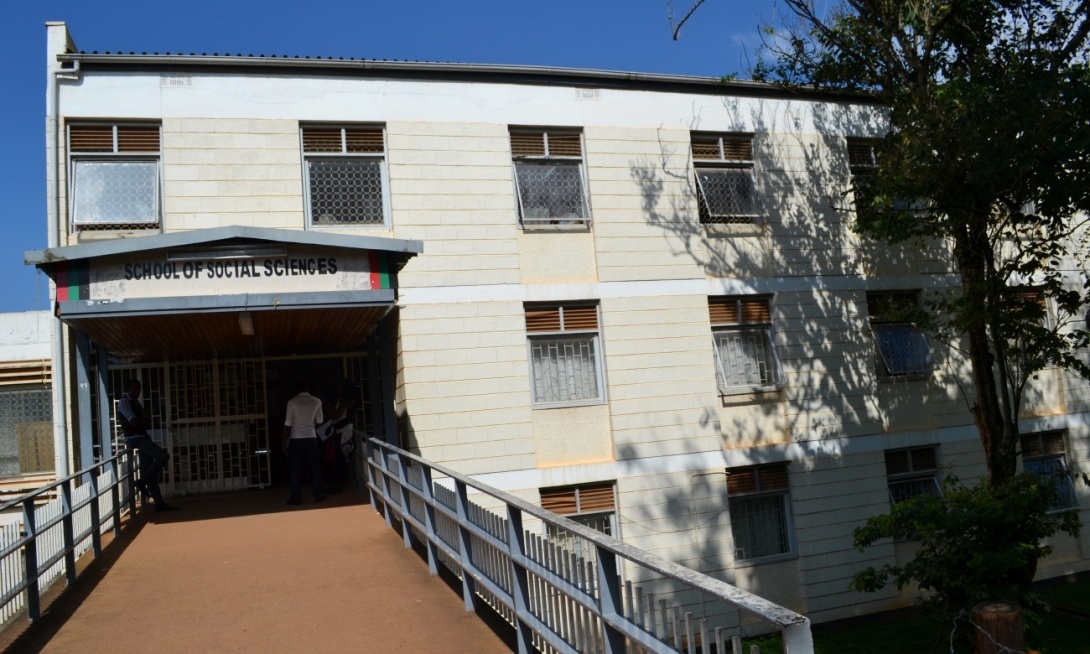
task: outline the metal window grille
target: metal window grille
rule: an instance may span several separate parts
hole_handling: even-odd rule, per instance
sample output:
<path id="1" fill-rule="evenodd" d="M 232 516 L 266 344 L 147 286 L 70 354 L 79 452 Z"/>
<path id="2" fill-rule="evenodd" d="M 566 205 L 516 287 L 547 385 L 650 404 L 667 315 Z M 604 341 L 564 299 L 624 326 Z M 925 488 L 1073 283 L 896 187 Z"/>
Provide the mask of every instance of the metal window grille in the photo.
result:
<path id="1" fill-rule="evenodd" d="M 746 560 L 789 553 L 790 549 L 786 511 L 787 493 L 776 493 L 766 496 L 735 498 L 729 501 L 732 532 L 735 545 L 735 560 Z"/>
<path id="2" fill-rule="evenodd" d="M 750 135 L 728 135 L 693 133 L 691 137 L 700 218 L 701 224 L 750 223 L 762 213 L 756 187 L 752 139 Z"/>
<path id="3" fill-rule="evenodd" d="M 728 470 L 727 485 L 732 532 L 734 539 L 736 560 L 746 560 L 789 553 L 791 548 L 789 515 L 787 509 L 789 498 L 788 466 L 784 464 L 771 464 L 759 466 Z"/>
<path id="4" fill-rule="evenodd" d="M 318 226 L 353 225 L 383 225 L 386 221 L 386 204 L 385 151 L 383 129 L 374 127 L 347 128 L 337 127 L 304 127 L 301 131 L 307 178 L 307 203 L 311 224 Z"/>
<path id="5" fill-rule="evenodd" d="M 924 335 L 911 324 L 871 324 L 882 366 L 882 371 L 889 377 L 917 376 L 926 374 L 930 367 L 930 348 Z"/>
<path id="6" fill-rule="evenodd" d="M 589 224 L 589 210 L 584 185 L 582 165 L 582 146 L 579 134 L 550 131 L 534 131 L 530 132 L 512 131 L 511 142 L 515 183 L 521 222 L 527 226 L 541 225 L 580 226 Z"/>
<path id="7" fill-rule="evenodd" d="M 52 392 L 48 389 L 25 389 L 21 390 L 5 390 L 0 393 L 0 477 L 9 477 L 28 473 L 54 470 L 53 447 Z"/>
<path id="8" fill-rule="evenodd" d="M 938 465 L 937 450 L 931 446 L 888 451 L 884 454 L 889 493 L 891 504 L 895 505 L 920 495 L 927 494 L 937 496 L 941 494 L 936 474 Z"/>
<path id="9" fill-rule="evenodd" d="M 713 326 L 712 338 L 718 388 L 722 392 L 748 388 L 774 387 L 779 381 L 778 365 L 771 330 L 771 305 L 769 297 L 748 296 L 744 297 L 709 297 L 709 318 Z"/>
<path id="10" fill-rule="evenodd" d="M 730 223 L 749 223 L 761 215 L 753 177 L 752 167 L 708 168 L 696 168 L 696 179 L 699 192 L 701 215 L 701 222 L 705 224 Z"/>
<path id="11" fill-rule="evenodd" d="M 364 224 L 380 225 L 385 223 L 383 196 L 382 165 L 381 161 L 357 160 L 322 160 L 307 161 L 310 195 L 310 207 L 312 223 L 316 225 Z"/>
<path id="12" fill-rule="evenodd" d="M 531 337 L 530 342 L 534 403 L 544 403 L 572 402 L 600 399 L 597 364 L 597 335 L 585 335 L 572 337 Z"/>
<path id="13" fill-rule="evenodd" d="M 69 141 L 71 188 L 70 216 L 74 228 L 83 230 L 124 227 L 153 228 L 159 225 L 161 210 L 161 196 L 159 166 L 160 134 L 158 125 L 77 125 L 69 126 Z"/>
<path id="14" fill-rule="evenodd" d="M 1036 474 L 1042 481 L 1052 484 L 1054 495 L 1049 510 L 1053 512 L 1077 508 L 1079 503 L 1071 476 L 1067 473 L 1066 458 L 1066 450 L 1062 431 L 1055 431 L 1025 435 L 1020 438 L 1024 472 Z"/>
<path id="15" fill-rule="evenodd" d="M 734 329 L 719 329 L 713 332 L 714 351 L 717 369 L 717 379 L 720 390 L 724 391 L 746 387 L 763 387 L 774 386 L 776 382 L 774 359 L 770 334 L 767 328 L 748 329 L 743 327 Z"/>
<path id="16" fill-rule="evenodd" d="M 569 305 L 526 305 L 525 310 L 533 398 L 534 404 L 566 403 L 597 400 L 603 396 L 598 345 L 598 306 L 593 304 L 573 304 Z"/>
<path id="17" fill-rule="evenodd" d="M 521 162 L 514 165 L 521 217 L 524 224 L 536 224 L 579 225 L 586 224 L 588 215 L 583 188 L 581 163 L 537 163 Z"/>

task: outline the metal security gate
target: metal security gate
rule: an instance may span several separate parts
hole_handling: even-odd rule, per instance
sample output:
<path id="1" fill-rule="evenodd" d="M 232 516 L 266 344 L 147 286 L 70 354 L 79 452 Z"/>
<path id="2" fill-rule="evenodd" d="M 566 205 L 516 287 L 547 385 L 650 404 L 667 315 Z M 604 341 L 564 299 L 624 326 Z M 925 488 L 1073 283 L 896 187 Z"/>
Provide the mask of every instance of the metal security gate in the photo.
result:
<path id="1" fill-rule="evenodd" d="M 215 492 L 269 486 L 272 482 L 266 362 L 263 358 L 230 360 L 213 360 L 131 365 L 111 365 L 108 374 L 112 432 L 117 443 L 123 439 L 116 417 L 116 400 L 122 395 L 129 380 L 136 377 L 143 386 L 142 401 L 152 423 L 149 435 L 172 455 L 161 483 L 165 495 L 178 495 Z M 367 388 L 365 357 L 360 352 L 319 357 L 341 359 L 344 378 L 362 392 Z M 366 432 L 364 402 L 360 402 L 356 426 Z M 96 386 L 92 385 L 92 407 L 97 407 Z"/>
<path id="2" fill-rule="evenodd" d="M 116 412 L 116 401 L 124 391 L 128 381 L 135 376 L 143 385 L 142 401 L 152 423 L 149 435 L 172 455 L 162 481 L 164 493 L 170 495 L 211 492 L 265 486 L 271 484 L 264 360 L 247 359 L 111 366 L 108 377 L 112 411 Z M 111 415 L 114 437 L 120 440 L 121 434 L 115 415 Z"/>

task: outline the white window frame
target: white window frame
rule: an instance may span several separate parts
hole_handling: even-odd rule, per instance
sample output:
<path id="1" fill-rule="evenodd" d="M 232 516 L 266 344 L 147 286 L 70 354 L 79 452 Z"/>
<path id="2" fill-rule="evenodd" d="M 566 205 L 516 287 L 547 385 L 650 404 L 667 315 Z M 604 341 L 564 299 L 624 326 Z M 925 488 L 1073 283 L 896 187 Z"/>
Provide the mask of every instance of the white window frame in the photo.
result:
<path id="1" fill-rule="evenodd" d="M 1081 502 L 1067 465 L 1066 456 L 1066 438 L 1062 432 L 1040 432 L 1023 435 L 1023 439 L 1035 437 L 1042 440 L 1046 436 L 1058 436 L 1063 447 L 1062 451 L 1054 452 L 1044 452 L 1030 456 L 1022 455 L 1022 471 L 1035 474 L 1042 478 L 1053 475 L 1058 485 L 1062 486 L 1064 490 L 1057 489 L 1057 494 L 1062 493 L 1070 502 L 1065 506 L 1051 504 L 1048 513 L 1053 514 L 1068 511 L 1077 511 L 1081 509 Z M 1044 470 L 1034 469 L 1038 463 L 1055 464 L 1052 470 Z"/>
<path id="2" fill-rule="evenodd" d="M 724 396 L 755 392 L 769 392 L 778 390 L 782 382 L 782 372 L 774 335 L 772 320 L 768 322 L 711 323 L 713 356 L 716 368 L 716 383 L 720 395 Z M 720 348 L 720 339 L 731 334 L 744 335 L 755 335 L 761 339 L 769 360 L 766 364 L 768 383 L 754 384 L 743 383 L 739 384 L 731 384 L 727 380 L 738 375 L 728 375 L 728 364 L 724 361 Z M 741 319 L 742 313 L 740 305 L 744 299 L 760 299 L 767 302 L 771 317 L 773 306 L 771 296 L 755 296 L 751 298 L 744 296 L 731 296 L 723 298 L 709 298 L 709 302 L 733 301 L 737 303 L 736 313 Z"/>
<path id="3" fill-rule="evenodd" d="M 886 382 L 930 379 L 934 367 L 929 339 L 914 323 L 885 320 L 880 316 L 868 315 L 868 323 L 875 348 L 875 360 L 877 377 L 880 382 Z M 907 369 L 902 372 L 895 372 L 891 369 L 890 359 L 883 347 L 882 331 L 894 329 L 909 329 L 916 340 L 915 347 L 921 347 L 923 351 L 923 365 L 918 369 Z M 871 297 L 913 294 L 915 305 L 919 307 L 918 293 L 911 291 L 892 291 L 887 293 L 883 292 L 868 292 L 867 297 L 869 306 Z"/>
<path id="4" fill-rule="evenodd" d="M 700 222 L 705 225 L 738 224 L 755 224 L 762 220 L 765 214 L 761 193 L 758 185 L 756 160 L 753 154 L 753 135 L 744 133 L 720 133 L 716 134 L 694 133 L 690 139 L 705 139 L 716 138 L 718 146 L 718 157 L 714 159 L 699 158 L 693 153 L 693 167 Z M 747 171 L 753 198 L 753 213 L 713 213 L 704 184 L 701 178 L 701 172 L 713 173 L 717 171 Z M 752 159 L 727 159 L 725 141 L 739 141 L 748 140 Z"/>
<path id="5" fill-rule="evenodd" d="M 941 488 L 938 478 L 938 449 L 934 446 L 923 446 L 886 451 L 887 458 L 890 454 L 905 452 L 909 470 L 904 472 L 890 473 L 887 466 L 887 489 L 890 505 L 894 506 L 900 502 L 908 500 L 925 493 L 941 496 Z M 918 450 L 931 450 L 937 467 L 916 469 L 911 453 Z M 916 492 L 900 493 L 905 496 L 898 500 L 898 495 L 894 490 L 895 486 L 920 483 L 927 489 L 920 488 Z"/>
<path id="6" fill-rule="evenodd" d="M 582 131 L 569 128 L 548 128 L 544 129 L 511 127 L 508 135 L 527 134 L 542 134 L 545 152 L 542 156 L 515 155 L 512 151 L 512 179 L 519 225 L 525 230 L 578 230 L 589 229 L 592 222 L 585 162 L 586 149 Z M 580 183 L 580 199 L 584 216 L 566 216 L 539 218 L 527 218 L 518 170 L 519 163 L 533 165 L 547 165 L 570 166 L 577 169 Z M 551 154 L 549 146 L 549 134 L 568 136 L 578 136 L 580 145 L 580 157 Z"/>
<path id="7" fill-rule="evenodd" d="M 758 471 L 758 487 L 757 491 L 732 494 L 728 492 L 728 509 L 731 525 L 731 534 L 734 547 L 733 555 L 735 567 L 765 564 L 795 558 L 797 546 L 792 508 L 789 467 L 785 472 L 789 482 L 786 488 L 771 490 L 760 489 L 759 470 L 768 464 L 757 466 L 747 466 L 727 470 L 728 479 L 731 473 L 749 470 Z M 781 498 L 783 513 L 782 527 L 786 542 L 786 551 L 752 557 L 746 556 L 739 543 L 738 534 L 739 523 L 738 519 L 740 511 L 736 510 L 736 504 L 771 498 Z"/>
<path id="8" fill-rule="evenodd" d="M 391 214 L 389 181 L 387 161 L 388 146 L 386 140 L 387 136 L 385 126 L 370 124 L 302 124 L 299 129 L 300 151 L 302 155 L 304 204 L 306 218 L 305 223 L 306 229 L 318 230 L 343 228 L 381 230 L 391 229 Z M 379 163 L 380 182 L 382 198 L 382 222 L 364 223 L 366 222 L 315 223 L 311 195 L 311 161 L 373 161 Z M 347 152 L 346 129 L 382 130 L 383 153 L 363 153 Z M 317 129 L 324 130 L 339 129 L 341 133 L 342 152 L 306 152 L 303 141 L 306 129 Z"/>
<path id="9" fill-rule="evenodd" d="M 161 230 L 163 221 L 162 129 L 160 124 L 153 124 L 159 131 L 159 151 L 135 152 L 119 152 L 118 128 L 131 126 L 140 127 L 151 127 L 153 123 L 95 123 L 73 122 L 67 124 L 66 129 L 68 165 L 68 229 L 70 233 L 113 229 L 130 230 L 134 229 Z M 80 165 L 96 163 L 147 163 L 155 166 L 152 217 L 142 220 L 116 221 L 80 220 L 77 198 L 81 195 L 78 191 Z M 112 152 L 72 152 L 71 129 L 79 126 L 110 127 L 112 131 Z"/>
<path id="10" fill-rule="evenodd" d="M 561 331 L 543 331 L 527 332 L 527 355 L 532 408 L 576 407 L 602 404 L 606 402 L 606 396 L 603 369 L 603 357 L 601 343 L 601 313 L 599 304 L 571 302 L 567 303 L 549 303 L 549 307 L 558 306 L 563 317 L 564 308 L 575 307 L 584 308 L 592 305 L 597 313 L 598 330 L 579 329 L 567 330 L 562 326 Z M 538 400 L 536 388 L 537 373 L 535 366 L 534 349 L 535 343 L 563 340 L 578 340 L 589 340 L 593 353 L 592 361 L 595 369 L 594 373 L 597 396 L 566 400 Z M 533 304 L 526 308 L 535 308 Z"/>

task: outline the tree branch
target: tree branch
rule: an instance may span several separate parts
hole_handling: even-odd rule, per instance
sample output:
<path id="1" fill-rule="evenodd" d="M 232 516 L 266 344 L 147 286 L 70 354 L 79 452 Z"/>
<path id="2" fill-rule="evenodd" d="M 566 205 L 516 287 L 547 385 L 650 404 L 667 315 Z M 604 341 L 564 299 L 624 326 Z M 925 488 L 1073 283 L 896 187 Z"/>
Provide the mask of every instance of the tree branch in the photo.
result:
<path id="1" fill-rule="evenodd" d="M 672 37 L 675 41 L 679 40 L 680 33 L 683 26 L 692 16 L 697 9 L 703 4 L 705 0 L 696 0 L 681 20 L 675 23 L 673 9 L 673 0 L 667 2 L 668 17 L 672 30 Z"/>

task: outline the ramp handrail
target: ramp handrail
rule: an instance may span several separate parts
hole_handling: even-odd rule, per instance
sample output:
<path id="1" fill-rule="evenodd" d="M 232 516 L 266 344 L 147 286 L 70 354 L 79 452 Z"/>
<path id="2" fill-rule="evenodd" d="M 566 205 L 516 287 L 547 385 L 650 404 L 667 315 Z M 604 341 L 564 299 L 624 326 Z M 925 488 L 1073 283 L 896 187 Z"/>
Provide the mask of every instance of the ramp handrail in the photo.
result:
<path id="1" fill-rule="evenodd" d="M 758 618 L 781 632 L 787 654 L 813 654 L 810 619 L 753 594 L 620 541 L 416 455 L 376 439 L 368 439 L 367 481 L 375 508 L 382 504 L 388 526 L 398 518 L 405 546 L 410 548 L 414 534 L 426 549 L 429 569 L 434 575 L 441 564 L 460 576 L 466 611 L 474 610 L 481 599 L 488 603 L 516 628 L 519 652 L 539 651 L 572 653 L 677 652 L 692 654 L 711 651 L 707 630 L 711 625 L 717 652 L 724 652 L 724 630 L 743 625 L 741 612 Z M 471 492 L 496 509 L 491 510 L 470 499 Z M 532 531 L 526 528 L 532 522 L 540 522 L 543 529 Z M 692 619 L 693 609 L 703 613 Z"/>
<path id="2" fill-rule="evenodd" d="M 111 530 L 120 535 L 122 514 L 136 512 L 136 495 L 133 491 L 134 452 L 124 449 L 116 455 L 1 504 L 0 515 L 21 508 L 21 519 L 0 527 L 0 624 L 5 625 L 25 608 L 30 622 L 41 617 L 40 595 L 64 572 L 68 585 L 76 581 L 76 560 L 90 548 L 96 557 L 101 554 L 101 535 Z"/>

